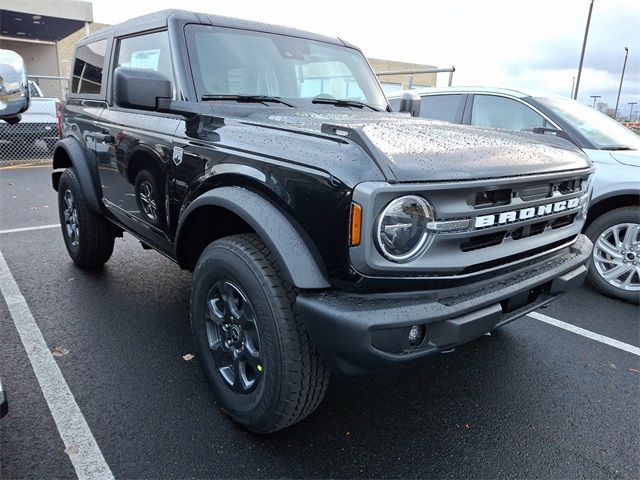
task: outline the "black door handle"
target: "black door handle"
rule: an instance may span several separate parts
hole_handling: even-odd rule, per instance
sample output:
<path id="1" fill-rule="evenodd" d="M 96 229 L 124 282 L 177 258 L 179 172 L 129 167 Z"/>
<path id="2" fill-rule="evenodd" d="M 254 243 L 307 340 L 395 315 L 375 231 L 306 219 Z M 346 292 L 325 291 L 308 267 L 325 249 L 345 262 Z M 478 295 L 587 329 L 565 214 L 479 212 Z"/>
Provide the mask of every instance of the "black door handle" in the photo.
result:
<path id="1" fill-rule="evenodd" d="M 94 138 L 96 141 L 104 143 L 113 143 L 115 140 L 114 136 L 108 133 L 91 132 L 87 132 L 85 135 L 90 138 Z"/>

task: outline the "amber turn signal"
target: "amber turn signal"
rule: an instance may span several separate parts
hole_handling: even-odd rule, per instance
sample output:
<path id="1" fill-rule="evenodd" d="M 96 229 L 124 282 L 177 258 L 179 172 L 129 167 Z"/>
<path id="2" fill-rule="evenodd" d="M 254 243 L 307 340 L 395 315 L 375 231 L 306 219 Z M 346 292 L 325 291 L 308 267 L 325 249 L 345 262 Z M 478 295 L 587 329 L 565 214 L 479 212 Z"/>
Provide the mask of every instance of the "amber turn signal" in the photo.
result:
<path id="1" fill-rule="evenodd" d="M 361 223 L 362 207 L 356 203 L 351 203 L 350 226 L 350 240 L 349 242 L 350 246 L 356 246 L 360 244 L 361 238 Z"/>

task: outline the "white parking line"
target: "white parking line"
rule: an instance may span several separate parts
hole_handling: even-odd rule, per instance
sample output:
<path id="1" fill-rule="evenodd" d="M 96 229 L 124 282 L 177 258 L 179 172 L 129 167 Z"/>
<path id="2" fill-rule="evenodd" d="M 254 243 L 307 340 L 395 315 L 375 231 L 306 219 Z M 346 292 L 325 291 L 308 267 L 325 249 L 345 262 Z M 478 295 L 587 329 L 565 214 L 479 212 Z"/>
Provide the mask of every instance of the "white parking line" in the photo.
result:
<path id="1" fill-rule="evenodd" d="M 60 227 L 60 224 L 48 224 L 50 225 L 35 226 L 31 227 L 13 228 L 15 229 L 0 230 L 0 234 L 23 232 L 36 230 L 56 228 Z"/>
<path id="2" fill-rule="evenodd" d="M 543 322 L 571 332 L 613 347 L 631 353 L 640 357 L 640 348 L 599 334 L 553 318 L 537 312 L 532 312 L 527 315 L 542 322 Z"/>
<path id="3" fill-rule="evenodd" d="M 60 370 L 46 343 L 38 326 L 7 265 L 0 251 L 0 291 L 8 307 L 13 320 L 60 435 L 69 452 L 69 457 L 79 480 L 100 479 L 114 479 L 113 475 L 103 456 L 101 451 Z M 61 450 L 60 455 L 65 455 Z"/>

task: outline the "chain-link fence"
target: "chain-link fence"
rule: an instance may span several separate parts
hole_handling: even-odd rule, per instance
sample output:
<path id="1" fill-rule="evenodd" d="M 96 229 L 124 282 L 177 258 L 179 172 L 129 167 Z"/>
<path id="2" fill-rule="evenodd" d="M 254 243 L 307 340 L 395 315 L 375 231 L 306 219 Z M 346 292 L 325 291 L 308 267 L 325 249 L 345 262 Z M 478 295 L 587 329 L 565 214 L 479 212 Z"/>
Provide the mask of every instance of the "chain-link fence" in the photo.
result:
<path id="1" fill-rule="evenodd" d="M 60 99 L 65 98 L 68 81 L 66 77 L 41 76 L 43 77 L 29 77 L 31 100 L 29 109 L 23 113 L 21 121 L 12 125 L 0 120 L 0 165 L 9 165 L 18 163 L 51 161 L 53 148 L 59 137 L 58 131 L 57 110 Z"/>

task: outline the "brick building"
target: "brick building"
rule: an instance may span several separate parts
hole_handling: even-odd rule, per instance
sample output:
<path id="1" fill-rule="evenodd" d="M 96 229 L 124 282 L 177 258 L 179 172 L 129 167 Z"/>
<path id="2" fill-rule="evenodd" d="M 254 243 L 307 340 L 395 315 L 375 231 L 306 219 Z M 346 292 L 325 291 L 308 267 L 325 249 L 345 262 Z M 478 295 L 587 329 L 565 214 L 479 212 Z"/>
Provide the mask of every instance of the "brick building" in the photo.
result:
<path id="1" fill-rule="evenodd" d="M 63 98 L 66 94 L 66 80 L 57 77 L 68 76 L 71 54 L 63 40 L 71 35 L 83 35 L 94 28 L 93 23 L 92 3 L 78 0 L 3 0 L 0 4 L 0 48 L 14 50 L 24 58 L 28 74 L 32 77 L 53 77 L 55 78 L 39 78 L 38 81 L 45 95 Z"/>
<path id="2" fill-rule="evenodd" d="M 380 76 L 379 79 L 386 93 L 396 90 L 409 89 L 410 77 L 412 87 L 436 87 L 436 73 L 422 73 L 410 75 L 408 74 L 384 75 Z M 367 58 L 376 73 L 392 71 L 420 70 L 427 69 L 435 69 L 436 67 L 428 65 L 387 60 L 372 58 Z"/>

